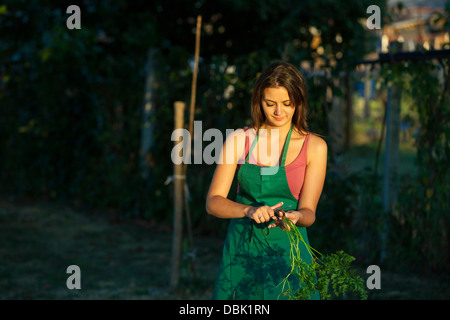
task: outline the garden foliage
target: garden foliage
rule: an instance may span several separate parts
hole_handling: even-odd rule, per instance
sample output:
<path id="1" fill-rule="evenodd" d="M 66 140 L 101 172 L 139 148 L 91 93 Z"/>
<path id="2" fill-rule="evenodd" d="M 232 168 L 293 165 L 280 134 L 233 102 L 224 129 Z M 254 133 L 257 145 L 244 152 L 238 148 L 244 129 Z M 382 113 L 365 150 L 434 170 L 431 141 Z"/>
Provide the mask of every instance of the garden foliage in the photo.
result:
<path id="1" fill-rule="evenodd" d="M 306 61 L 313 65 L 314 58 L 321 57 L 323 64 L 318 68 L 335 76 L 350 69 L 351 63 L 374 49 L 374 42 L 365 28 L 366 7 L 377 3 L 385 13 L 386 1 L 352 0 L 344 3 L 332 0 L 302 1 L 293 6 L 290 0 L 150 1 L 85 1 L 81 5 L 81 30 L 68 30 L 66 25 L 68 1 L 22 0 L 6 0 L 0 6 L 0 192 L 10 197 L 44 199 L 63 202 L 87 210 L 109 210 L 119 217 L 137 217 L 168 222 L 172 215 L 172 187 L 164 183 L 174 170 L 169 157 L 173 144 L 170 137 L 173 129 L 173 103 L 178 100 L 188 102 L 190 98 L 196 17 L 202 15 L 202 32 L 195 118 L 202 121 L 203 129 L 218 128 L 223 132 L 248 125 L 250 120 L 250 91 L 257 74 L 271 61 L 283 59 L 299 66 Z M 411 64 L 400 70 L 391 69 L 400 76 L 408 74 L 410 94 L 415 97 L 421 128 L 417 141 L 418 176 L 404 183 L 392 224 L 398 227 L 391 242 L 400 241 L 404 260 L 425 261 L 433 270 L 442 265 L 442 252 L 448 252 L 448 123 L 449 89 L 448 60 L 439 62 L 445 67 L 438 70 L 432 62 Z M 377 179 L 369 170 L 349 176 L 342 174 L 330 163 L 325 189 L 319 205 L 321 223 L 311 229 L 318 247 L 329 249 L 331 244 L 369 260 L 377 255 L 380 223 L 377 211 L 380 207 Z M 204 200 L 214 168 L 210 164 L 189 165 L 187 178 L 194 227 L 201 232 L 214 232 L 222 222 L 205 217 Z M 327 86 L 337 93 L 339 88 L 328 78 L 308 75 L 310 129 L 327 139 L 330 104 L 326 98 Z M 153 127 L 154 143 L 151 150 L 140 150 L 146 60 L 149 49 L 156 49 Z M 144 152 L 150 174 L 148 179 L 142 179 L 139 160 Z M 435 73 L 447 71 L 444 84 L 436 80 Z M 320 43 L 314 43 L 316 34 L 320 34 Z M 450 266 L 447 253 L 444 264 Z"/>

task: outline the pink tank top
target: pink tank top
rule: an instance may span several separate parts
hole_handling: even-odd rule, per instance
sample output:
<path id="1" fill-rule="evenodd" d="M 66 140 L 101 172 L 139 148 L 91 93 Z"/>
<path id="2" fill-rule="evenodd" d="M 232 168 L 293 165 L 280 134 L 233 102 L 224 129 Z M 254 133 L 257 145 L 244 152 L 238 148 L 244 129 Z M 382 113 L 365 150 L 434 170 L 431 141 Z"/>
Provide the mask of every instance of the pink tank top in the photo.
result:
<path id="1" fill-rule="evenodd" d="M 310 133 L 308 133 L 305 138 L 303 145 L 299 153 L 292 163 L 285 165 L 286 177 L 289 187 L 293 196 L 298 200 L 300 196 L 305 177 L 306 169 L 306 163 L 307 149 Z M 249 139 L 249 135 L 246 135 L 245 148 L 244 156 L 240 159 L 239 163 L 243 163 L 249 151 L 250 144 Z M 250 157 L 249 163 L 255 164 L 259 166 L 263 166 L 259 162 L 258 164 L 252 153 Z M 290 144 L 293 143 L 291 139 Z"/>

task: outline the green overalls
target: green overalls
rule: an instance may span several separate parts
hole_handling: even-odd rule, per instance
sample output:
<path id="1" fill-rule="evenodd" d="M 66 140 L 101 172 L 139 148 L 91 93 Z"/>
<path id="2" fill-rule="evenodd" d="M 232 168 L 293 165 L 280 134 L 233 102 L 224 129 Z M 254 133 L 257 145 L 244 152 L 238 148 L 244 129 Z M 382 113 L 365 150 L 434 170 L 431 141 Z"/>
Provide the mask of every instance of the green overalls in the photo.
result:
<path id="1" fill-rule="evenodd" d="M 269 222 L 258 224 L 253 220 L 245 217 L 231 219 L 223 250 L 223 254 L 214 286 L 213 299 L 228 300 L 248 300 L 252 299 L 265 300 L 287 299 L 282 293 L 282 286 L 280 282 L 290 273 L 290 243 L 286 232 L 278 227 L 268 229 Z M 257 207 L 264 205 L 272 206 L 282 201 L 284 207 L 289 206 L 293 209 L 297 208 L 297 200 L 291 192 L 286 178 L 285 165 L 286 156 L 292 132 L 292 126 L 285 141 L 280 167 L 263 167 L 256 164 L 248 163 L 250 155 L 258 140 L 258 136 L 254 141 L 243 163 L 238 172 L 239 191 L 235 201 L 241 203 Z M 302 259 L 307 263 L 311 263 L 312 259 L 305 246 L 301 244 Z M 306 229 L 302 227 L 298 227 L 305 241 L 309 244 Z M 295 290 L 295 286 L 291 283 L 291 288 Z"/>

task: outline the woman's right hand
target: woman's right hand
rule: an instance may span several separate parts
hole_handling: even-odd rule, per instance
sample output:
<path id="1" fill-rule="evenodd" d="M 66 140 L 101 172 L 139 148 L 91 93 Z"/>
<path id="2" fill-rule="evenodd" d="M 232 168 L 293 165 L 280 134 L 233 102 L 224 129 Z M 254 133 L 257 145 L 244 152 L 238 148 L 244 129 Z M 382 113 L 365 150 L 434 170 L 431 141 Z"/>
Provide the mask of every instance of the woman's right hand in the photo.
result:
<path id="1" fill-rule="evenodd" d="M 247 210 L 246 214 L 247 218 L 254 220 L 257 224 L 267 222 L 272 220 L 272 217 L 276 216 L 275 215 L 275 210 L 279 208 L 283 205 L 283 201 L 273 206 L 269 206 L 265 205 L 260 207 L 252 207 Z"/>

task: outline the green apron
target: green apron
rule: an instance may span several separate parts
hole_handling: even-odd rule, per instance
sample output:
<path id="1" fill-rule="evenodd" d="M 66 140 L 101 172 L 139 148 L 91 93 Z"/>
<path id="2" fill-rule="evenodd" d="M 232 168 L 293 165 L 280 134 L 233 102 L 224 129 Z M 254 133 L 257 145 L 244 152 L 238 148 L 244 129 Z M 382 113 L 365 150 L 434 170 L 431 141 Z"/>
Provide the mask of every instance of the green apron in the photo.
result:
<path id="1" fill-rule="evenodd" d="M 212 298 L 222 300 L 248 300 L 253 299 L 266 300 L 287 299 L 282 293 L 282 285 L 279 285 L 290 271 L 290 244 L 287 233 L 278 227 L 268 228 L 272 222 L 258 224 L 253 220 L 245 217 L 231 219 L 223 250 L 223 254 L 216 279 Z M 297 208 L 298 201 L 291 192 L 286 176 L 285 167 L 286 156 L 292 132 L 292 126 L 288 133 L 283 150 L 280 167 L 265 167 L 248 163 L 249 158 L 258 140 L 258 136 L 254 141 L 243 163 L 238 172 L 239 191 L 236 198 L 236 202 L 257 207 L 264 205 L 272 206 L 282 201 L 284 207 L 289 206 L 293 209 Z M 307 263 L 311 263 L 312 259 L 305 246 L 301 244 L 302 259 Z M 306 228 L 302 227 L 297 227 L 305 240 L 309 245 Z M 270 169 L 272 174 L 260 174 Z M 291 288 L 295 290 L 295 285 L 291 283 Z M 312 296 L 313 299 L 319 296 Z"/>

